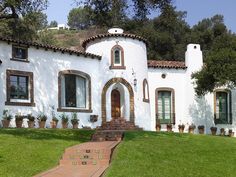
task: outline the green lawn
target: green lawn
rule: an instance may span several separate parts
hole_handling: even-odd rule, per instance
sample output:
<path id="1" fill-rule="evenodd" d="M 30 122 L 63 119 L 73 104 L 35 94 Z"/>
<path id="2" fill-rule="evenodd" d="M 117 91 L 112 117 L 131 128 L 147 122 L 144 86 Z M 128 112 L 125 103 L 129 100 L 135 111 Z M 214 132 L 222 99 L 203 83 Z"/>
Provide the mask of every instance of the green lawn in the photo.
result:
<path id="1" fill-rule="evenodd" d="M 84 142 L 89 141 L 93 131 L 77 130 L 50 130 L 28 129 L 0 129 L 0 177 L 29 177 L 38 173 L 56 166 L 65 148 L 70 146 Z"/>
<path id="2" fill-rule="evenodd" d="M 127 132 L 123 141 L 114 152 L 111 166 L 106 173 L 105 177 L 236 177 L 236 138 L 221 137 L 217 137 L 206 135 L 173 134 L 150 132 Z"/>

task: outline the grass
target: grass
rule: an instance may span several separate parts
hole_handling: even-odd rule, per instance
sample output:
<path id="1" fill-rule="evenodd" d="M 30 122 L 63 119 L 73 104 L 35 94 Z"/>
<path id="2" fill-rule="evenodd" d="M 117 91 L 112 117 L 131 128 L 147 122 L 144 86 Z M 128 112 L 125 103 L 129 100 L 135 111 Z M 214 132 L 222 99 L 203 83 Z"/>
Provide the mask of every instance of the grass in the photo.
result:
<path id="1" fill-rule="evenodd" d="M 79 130 L 53 130 L 25 129 L 0 129 L 0 177 L 29 177 L 51 168 L 57 165 L 62 154 L 65 148 L 80 143 L 89 141 L 93 131 Z"/>
<path id="2" fill-rule="evenodd" d="M 236 138 L 221 137 L 204 135 L 196 135 L 167 133 L 145 132 L 126 132 L 124 140 L 121 144 L 120 143 L 114 153 L 112 164 L 106 173 L 105 177 L 223 177 L 236 177 Z"/>

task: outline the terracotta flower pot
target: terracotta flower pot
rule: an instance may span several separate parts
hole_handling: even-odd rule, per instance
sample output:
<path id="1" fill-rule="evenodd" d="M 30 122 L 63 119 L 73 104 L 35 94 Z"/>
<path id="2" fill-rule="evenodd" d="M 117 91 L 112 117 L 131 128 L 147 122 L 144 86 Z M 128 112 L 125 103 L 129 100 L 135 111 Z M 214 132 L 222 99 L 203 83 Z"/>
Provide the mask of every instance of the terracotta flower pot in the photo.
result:
<path id="1" fill-rule="evenodd" d="M 73 124 L 73 129 L 78 129 L 78 122 L 77 124 Z"/>
<path id="2" fill-rule="evenodd" d="M 3 120 L 2 121 L 3 128 L 8 128 L 10 124 L 10 120 L 5 119 Z"/>
<path id="3" fill-rule="evenodd" d="M 34 128 L 34 126 L 35 122 L 33 121 L 28 121 L 28 128 Z"/>
<path id="4" fill-rule="evenodd" d="M 212 135 L 216 135 L 217 131 L 217 128 L 215 127 L 211 127 L 211 131 Z"/>
<path id="5" fill-rule="evenodd" d="M 156 125 L 156 131 L 159 132 L 161 131 L 161 125 Z"/>
<path id="6" fill-rule="evenodd" d="M 167 125 L 167 132 L 172 132 L 172 125 Z"/>
<path id="7" fill-rule="evenodd" d="M 39 128 L 45 128 L 46 121 L 39 121 Z"/>
<path id="8" fill-rule="evenodd" d="M 231 130 L 229 130 L 229 137 L 234 137 L 234 132 Z"/>
<path id="9" fill-rule="evenodd" d="M 57 123 L 59 122 L 55 121 L 52 121 L 51 123 L 50 121 L 51 127 L 52 128 L 54 129 L 57 128 Z"/>
<path id="10" fill-rule="evenodd" d="M 225 129 L 223 128 L 220 129 L 220 134 L 221 136 L 225 136 Z"/>
<path id="11" fill-rule="evenodd" d="M 189 127 L 188 132 L 188 133 L 193 134 L 194 134 L 194 129 L 196 128 Z"/>
<path id="12" fill-rule="evenodd" d="M 68 128 L 68 123 L 66 122 L 62 122 L 62 128 L 64 129 Z"/>
<path id="13" fill-rule="evenodd" d="M 21 120 L 17 120 L 15 121 L 16 125 L 16 128 L 22 128 L 22 125 L 23 121 Z"/>
<path id="14" fill-rule="evenodd" d="M 179 133 L 183 133 L 184 132 L 184 128 L 182 127 L 183 128 L 179 128 Z"/>
<path id="15" fill-rule="evenodd" d="M 204 134 L 204 128 L 205 130 L 204 126 L 199 126 L 198 128 L 199 134 Z"/>

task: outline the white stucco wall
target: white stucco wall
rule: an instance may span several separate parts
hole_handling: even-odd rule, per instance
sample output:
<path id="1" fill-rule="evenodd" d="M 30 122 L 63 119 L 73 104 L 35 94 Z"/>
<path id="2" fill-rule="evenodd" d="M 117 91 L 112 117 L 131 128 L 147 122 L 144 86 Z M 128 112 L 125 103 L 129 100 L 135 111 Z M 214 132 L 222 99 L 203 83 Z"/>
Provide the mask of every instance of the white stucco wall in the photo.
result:
<path id="1" fill-rule="evenodd" d="M 30 62 L 28 63 L 10 60 L 12 51 L 12 46 L 0 41 L 0 57 L 3 63 L 0 67 L 1 76 L 0 85 L 0 90 L 2 91 L 0 94 L 0 112 L 2 113 L 3 109 L 10 109 L 13 115 L 19 112 L 24 115 L 30 113 L 36 116 L 40 111 L 44 111 L 51 119 L 50 110 L 50 106 L 54 105 L 57 110 L 58 106 L 58 75 L 60 71 L 67 70 L 78 70 L 86 73 L 91 76 L 92 96 L 92 108 L 93 112 L 89 114 L 87 113 L 78 113 L 78 117 L 80 118 L 80 125 L 89 125 L 88 119 L 90 114 L 95 114 L 100 115 L 100 91 L 101 86 L 97 82 L 99 79 L 99 60 L 95 59 L 86 58 L 82 56 L 71 55 L 67 54 L 63 54 L 60 52 L 46 51 L 43 49 L 37 49 L 31 46 L 28 50 L 28 57 Z M 34 96 L 36 107 L 16 106 L 9 106 L 5 105 L 6 97 L 6 69 L 25 71 L 29 72 L 33 72 L 34 88 Z M 48 120 L 47 124 L 49 127 L 50 120 Z M 12 121 L 12 126 L 14 126 L 14 121 Z"/>
<path id="2" fill-rule="evenodd" d="M 150 114 L 150 107 L 149 103 L 143 102 L 143 86 L 142 86 L 144 78 L 148 79 L 147 59 L 146 46 L 142 41 L 137 40 L 128 38 L 118 37 L 111 37 L 97 40 L 93 42 L 90 42 L 85 51 L 94 54 L 101 55 L 102 59 L 100 63 L 100 68 L 102 69 L 102 73 L 100 79 L 101 85 L 105 85 L 107 81 L 113 78 L 120 77 L 124 78 L 132 86 L 134 93 L 135 115 L 135 124 L 145 129 L 146 130 L 150 130 L 151 125 Z M 127 69 L 108 69 L 111 65 L 111 48 L 117 44 L 120 45 L 124 50 L 124 64 Z M 135 77 L 137 80 L 137 87 L 134 86 L 134 81 Z"/>

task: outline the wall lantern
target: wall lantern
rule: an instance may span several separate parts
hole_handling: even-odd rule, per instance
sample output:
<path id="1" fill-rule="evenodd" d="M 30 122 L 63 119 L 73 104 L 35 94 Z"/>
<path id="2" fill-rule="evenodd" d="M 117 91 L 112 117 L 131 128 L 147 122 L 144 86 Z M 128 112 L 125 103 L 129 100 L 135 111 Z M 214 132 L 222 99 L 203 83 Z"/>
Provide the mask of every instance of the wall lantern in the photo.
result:
<path id="1" fill-rule="evenodd" d="M 2 60 L 0 60 L 0 66 L 2 64 Z"/>
<path id="2" fill-rule="evenodd" d="M 134 85 L 136 88 L 137 83 L 137 79 L 135 77 L 134 81 Z"/>

